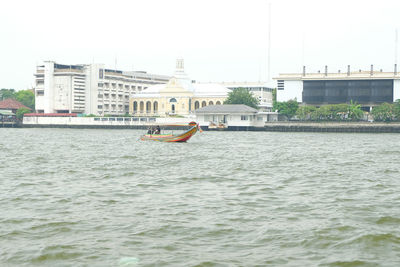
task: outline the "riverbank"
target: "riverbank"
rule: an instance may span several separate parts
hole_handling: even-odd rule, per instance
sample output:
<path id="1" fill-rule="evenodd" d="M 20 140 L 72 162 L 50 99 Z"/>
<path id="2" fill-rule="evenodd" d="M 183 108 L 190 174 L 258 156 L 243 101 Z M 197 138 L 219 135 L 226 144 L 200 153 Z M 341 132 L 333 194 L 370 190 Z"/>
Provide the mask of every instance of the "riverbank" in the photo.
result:
<path id="1" fill-rule="evenodd" d="M 398 122 L 387 123 L 381 122 L 273 122 L 269 123 L 266 123 L 264 131 L 291 132 L 340 132 L 363 133 L 400 133 L 400 123 Z"/>
<path id="2" fill-rule="evenodd" d="M 400 123 L 398 122 L 387 123 L 379 122 L 267 122 L 264 127 L 240 126 L 229 126 L 226 128 L 209 128 L 206 126 L 202 126 L 202 129 L 206 131 L 258 131 L 281 132 L 323 132 L 366 133 L 400 133 Z M 135 124 L 131 123 L 127 124 L 126 122 L 117 123 L 113 122 L 108 124 L 73 124 L 69 123 L 59 124 L 21 124 L 20 126 L 24 128 L 65 128 L 88 129 L 147 129 L 149 124 Z M 176 127 L 169 127 L 167 126 L 163 129 L 176 129 Z"/>

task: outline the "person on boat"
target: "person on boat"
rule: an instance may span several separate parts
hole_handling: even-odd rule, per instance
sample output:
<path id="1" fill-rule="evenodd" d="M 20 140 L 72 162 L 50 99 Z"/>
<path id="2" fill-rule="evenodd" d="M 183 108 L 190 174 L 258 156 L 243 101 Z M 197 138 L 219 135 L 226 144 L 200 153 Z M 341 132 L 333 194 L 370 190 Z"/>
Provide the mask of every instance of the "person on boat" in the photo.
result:
<path id="1" fill-rule="evenodd" d="M 154 133 L 155 134 L 160 134 L 161 132 L 161 130 L 159 126 L 157 124 L 156 129 Z"/>
<path id="2" fill-rule="evenodd" d="M 152 127 L 148 127 L 147 135 L 148 134 L 152 134 L 153 132 L 153 128 Z"/>

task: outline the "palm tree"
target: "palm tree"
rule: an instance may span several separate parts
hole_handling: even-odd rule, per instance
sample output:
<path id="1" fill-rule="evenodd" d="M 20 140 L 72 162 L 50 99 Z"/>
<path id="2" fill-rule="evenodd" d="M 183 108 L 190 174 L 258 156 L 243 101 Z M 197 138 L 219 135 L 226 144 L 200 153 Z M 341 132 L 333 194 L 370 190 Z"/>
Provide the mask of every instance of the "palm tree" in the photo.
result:
<path id="1" fill-rule="evenodd" d="M 354 103 L 352 99 L 348 107 L 348 115 L 351 120 L 360 120 L 363 116 L 364 112 L 361 109 L 361 105 L 356 103 L 355 101 Z"/>

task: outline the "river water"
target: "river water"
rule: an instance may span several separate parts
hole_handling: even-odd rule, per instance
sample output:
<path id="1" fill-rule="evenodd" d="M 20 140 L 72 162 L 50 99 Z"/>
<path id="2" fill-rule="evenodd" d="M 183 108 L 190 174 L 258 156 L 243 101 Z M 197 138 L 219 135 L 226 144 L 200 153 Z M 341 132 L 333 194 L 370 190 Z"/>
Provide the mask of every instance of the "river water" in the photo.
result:
<path id="1" fill-rule="evenodd" d="M 187 143 L 163 143 L 138 141 L 141 131 L 133 130 L 33 129 L 0 129 L 0 266 L 244 266 L 400 266 L 400 134 L 281 133 L 257 132 L 204 132 L 195 136 Z"/>

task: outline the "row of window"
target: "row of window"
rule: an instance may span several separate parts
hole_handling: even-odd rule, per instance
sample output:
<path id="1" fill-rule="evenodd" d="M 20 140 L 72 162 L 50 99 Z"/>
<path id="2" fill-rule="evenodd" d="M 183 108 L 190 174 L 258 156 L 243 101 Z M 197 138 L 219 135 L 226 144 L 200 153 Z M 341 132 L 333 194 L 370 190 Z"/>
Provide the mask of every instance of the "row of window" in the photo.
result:
<path id="1" fill-rule="evenodd" d="M 156 120 L 156 118 L 148 118 L 126 117 L 116 117 L 118 118 L 110 117 L 96 117 L 92 119 L 95 121 L 142 121 L 155 122 Z"/>
<path id="2" fill-rule="evenodd" d="M 137 90 L 147 89 L 147 87 L 145 86 L 129 85 L 125 85 L 125 86 L 122 84 L 111 83 L 111 85 L 110 87 L 110 83 L 98 83 L 98 87 L 100 88 L 113 89 L 132 89 L 134 90 L 139 89 Z"/>
<path id="3" fill-rule="evenodd" d="M 388 102 L 393 102 L 393 80 L 361 80 L 355 81 L 351 80 L 331 81 L 317 81 L 303 81 L 303 94 L 302 92 L 303 102 L 311 104 L 320 103 L 343 103 L 352 101 L 360 103 L 368 103 L 373 102 L 377 103 Z"/>

